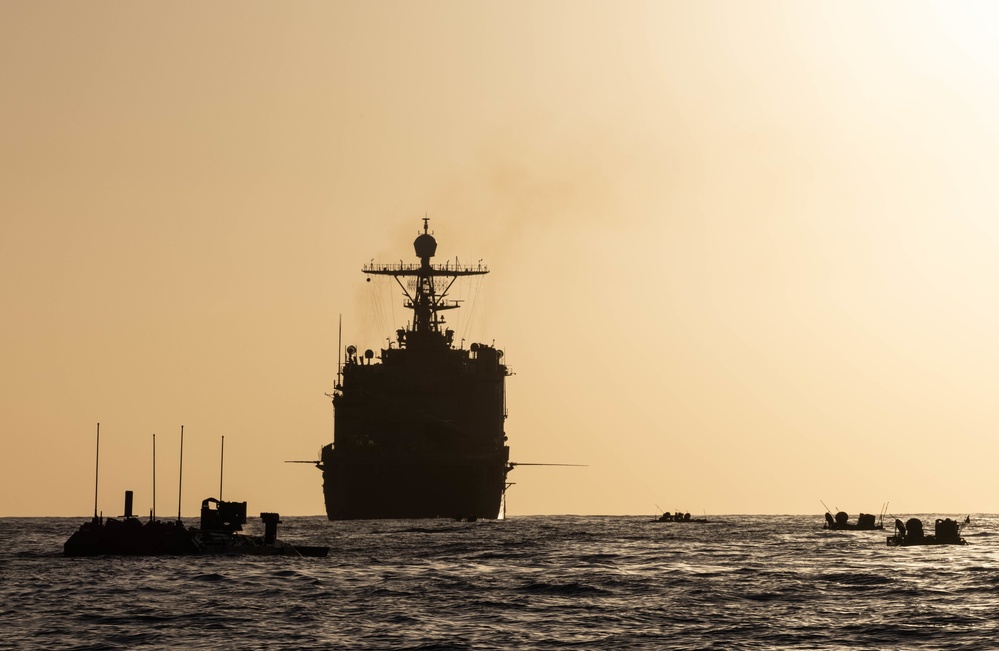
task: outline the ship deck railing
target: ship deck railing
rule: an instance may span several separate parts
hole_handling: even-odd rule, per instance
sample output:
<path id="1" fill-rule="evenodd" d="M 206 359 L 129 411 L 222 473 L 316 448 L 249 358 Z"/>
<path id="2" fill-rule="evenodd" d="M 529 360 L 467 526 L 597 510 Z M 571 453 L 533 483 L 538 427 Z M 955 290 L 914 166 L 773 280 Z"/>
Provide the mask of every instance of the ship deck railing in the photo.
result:
<path id="1" fill-rule="evenodd" d="M 372 274 L 417 274 L 424 268 L 419 264 L 398 262 L 400 263 L 376 264 L 367 264 L 362 267 L 362 272 Z M 485 274 L 489 272 L 487 265 L 463 265 L 459 263 L 452 264 L 449 262 L 444 264 L 430 265 L 431 270 L 436 274 L 453 275 L 464 275 Z"/>

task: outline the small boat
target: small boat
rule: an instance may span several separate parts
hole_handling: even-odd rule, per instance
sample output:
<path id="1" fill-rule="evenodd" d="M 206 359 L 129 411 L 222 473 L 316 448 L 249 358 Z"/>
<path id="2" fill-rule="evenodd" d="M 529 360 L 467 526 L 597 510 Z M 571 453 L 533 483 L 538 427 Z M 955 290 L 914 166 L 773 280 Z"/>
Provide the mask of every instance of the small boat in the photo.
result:
<path id="1" fill-rule="evenodd" d="M 849 522 L 849 516 L 846 512 L 838 511 L 835 517 L 827 511 L 825 515 L 825 521 L 824 528 L 831 530 L 884 530 L 883 521 L 878 521 L 875 515 L 871 514 L 861 513 L 858 517 L 857 522 L 853 523 Z"/>
<path id="2" fill-rule="evenodd" d="M 200 527 L 185 527 L 180 516 L 180 497 L 178 493 L 178 515 L 176 521 L 162 521 L 155 518 L 155 468 L 155 433 L 153 437 L 153 504 L 148 521 L 143 524 L 133 513 L 133 491 L 125 490 L 124 513 L 121 519 L 105 518 L 97 512 L 97 488 L 99 476 L 100 426 L 98 422 L 97 429 L 97 462 L 95 466 L 95 492 L 94 515 L 91 521 L 83 523 L 64 544 L 64 555 L 71 557 L 103 555 L 174 555 L 229 554 L 278 555 L 326 557 L 330 548 L 324 546 L 305 546 L 286 543 L 276 538 L 277 526 L 281 521 L 278 513 L 265 512 L 260 515 L 264 525 L 264 536 L 251 536 L 237 533 L 246 522 L 246 502 L 229 502 L 214 498 L 207 498 L 202 501 Z M 184 429 L 181 425 L 180 442 L 181 472 L 179 481 L 182 485 L 183 438 Z M 220 461 L 220 498 L 222 489 L 221 468 L 224 468 L 224 437 L 222 437 L 222 457 Z"/>
<path id="3" fill-rule="evenodd" d="M 940 545 L 944 544 L 955 545 L 963 545 L 968 543 L 960 536 L 962 526 L 955 520 L 949 518 L 943 519 L 936 519 L 935 524 L 934 534 L 924 534 L 922 521 L 917 518 L 911 518 L 903 524 L 899 519 L 895 519 L 895 535 L 886 537 L 887 546 Z"/>
<path id="4" fill-rule="evenodd" d="M 218 554 L 280 555 L 322 557 L 328 556 L 329 547 L 294 545 L 277 539 L 276 534 L 280 516 L 276 513 L 261 513 L 265 531 L 264 536 L 251 536 L 237 533 L 246 522 L 246 502 L 227 502 L 208 497 L 202 503 L 200 527 L 187 527 L 180 521 L 162 521 L 151 518 L 145 524 L 132 514 L 132 491 L 125 491 L 125 514 L 120 519 L 97 516 L 81 525 L 64 544 L 64 555 L 70 557 L 105 555 L 183 555 Z"/>
<path id="5" fill-rule="evenodd" d="M 668 512 L 664 512 L 660 517 L 654 521 L 658 522 L 695 523 L 706 523 L 709 521 L 705 518 L 692 518 L 690 513 L 683 513 L 678 511 L 678 512 L 672 514 Z"/>

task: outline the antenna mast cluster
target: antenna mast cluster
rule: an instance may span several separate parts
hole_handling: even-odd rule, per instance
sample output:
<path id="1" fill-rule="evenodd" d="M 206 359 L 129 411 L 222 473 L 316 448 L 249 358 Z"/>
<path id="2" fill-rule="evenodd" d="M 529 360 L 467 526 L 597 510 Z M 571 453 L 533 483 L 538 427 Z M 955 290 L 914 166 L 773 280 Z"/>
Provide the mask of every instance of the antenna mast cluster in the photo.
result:
<path id="1" fill-rule="evenodd" d="M 432 264 L 430 260 L 436 255 L 437 242 L 428 229 L 429 218 L 424 218 L 424 229 L 414 242 L 415 253 L 420 260 L 420 264 L 409 264 L 401 262 L 394 264 L 368 264 L 361 269 L 365 274 L 390 276 L 394 278 L 408 300 L 404 305 L 414 312 L 412 331 L 419 334 L 431 332 L 439 333 L 443 320 L 438 316 L 438 312 L 459 307 L 458 301 L 445 302 L 446 295 L 457 278 L 464 276 L 483 275 L 489 272 L 488 268 L 480 263 L 476 265 L 462 265 L 458 263 Z M 400 278 L 414 278 L 414 283 L 411 289 Z M 442 283 L 439 291 L 435 279 L 451 279 Z"/>

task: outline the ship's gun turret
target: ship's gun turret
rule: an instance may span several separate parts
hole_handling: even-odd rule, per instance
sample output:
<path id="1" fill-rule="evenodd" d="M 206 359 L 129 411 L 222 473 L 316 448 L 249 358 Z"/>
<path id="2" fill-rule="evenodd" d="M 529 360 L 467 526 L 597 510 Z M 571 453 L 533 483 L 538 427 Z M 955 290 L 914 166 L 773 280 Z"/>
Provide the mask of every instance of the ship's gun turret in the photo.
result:
<path id="1" fill-rule="evenodd" d="M 247 523 L 246 511 L 247 507 L 246 502 L 232 502 L 222 501 L 215 498 L 207 498 L 202 502 L 201 513 L 201 529 L 205 532 L 220 532 L 229 534 L 242 530 L 242 525 Z"/>

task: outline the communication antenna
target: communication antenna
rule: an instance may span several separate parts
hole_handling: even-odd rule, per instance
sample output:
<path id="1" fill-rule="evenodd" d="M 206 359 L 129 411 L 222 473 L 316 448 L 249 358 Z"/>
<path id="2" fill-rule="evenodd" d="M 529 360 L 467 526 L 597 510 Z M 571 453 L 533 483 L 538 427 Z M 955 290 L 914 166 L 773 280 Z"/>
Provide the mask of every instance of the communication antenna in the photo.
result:
<path id="1" fill-rule="evenodd" d="M 95 496 L 94 519 L 97 520 L 98 516 L 98 492 L 99 470 L 99 457 L 100 425 L 98 421 L 97 425 L 96 452 L 95 475 Z"/>
<path id="2" fill-rule="evenodd" d="M 156 505 L 156 455 L 155 432 L 152 435 L 152 504 L 151 521 L 155 519 Z"/>
<path id="3" fill-rule="evenodd" d="M 221 438 L 220 470 L 220 479 L 219 500 L 221 503 L 222 499 L 223 482 L 224 460 L 224 434 Z"/>
<path id="4" fill-rule="evenodd" d="M 184 425 L 181 426 L 180 447 L 180 471 L 178 487 L 178 515 L 177 522 L 181 523 L 181 501 L 182 489 L 183 451 L 184 429 Z"/>
<path id="5" fill-rule="evenodd" d="M 341 385 L 341 371 L 342 367 L 341 365 L 342 343 L 342 312 L 339 316 L 338 335 L 338 354 L 337 377 L 336 389 Z"/>

